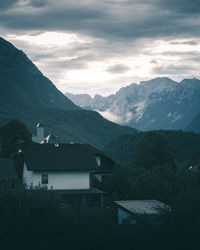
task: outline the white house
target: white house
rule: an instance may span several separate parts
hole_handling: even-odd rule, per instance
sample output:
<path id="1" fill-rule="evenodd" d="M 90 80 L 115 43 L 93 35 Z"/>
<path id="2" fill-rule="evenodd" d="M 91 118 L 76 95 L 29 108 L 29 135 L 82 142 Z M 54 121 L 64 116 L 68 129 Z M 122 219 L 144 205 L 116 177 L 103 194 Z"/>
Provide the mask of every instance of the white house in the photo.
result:
<path id="1" fill-rule="evenodd" d="M 30 147 L 24 151 L 23 181 L 28 187 L 45 186 L 49 189 L 58 190 L 71 190 L 90 189 L 90 173 L 93 171 L 98 170 L 99 167 L 94 157 L 85 147 L 80 144 L 35 144 Z"/>
<path id="2" fill-rule="evenodd" d="M 116 206 L 117 204 L 118 220 L 118 224 L 136 224 L 138 216 L 145 216 L 149 219 L 154 223 L 160 214 L 160 211 L 164 209 L 166 210 L 170 210 L 169 206 L 163 203 L 156 200 L 125 200 L 123 201 L 115 201 Z"/>
<path id="3" fill-rule="evenodd" d="M 100 182 L 101 182 L 104 176 L 110 174 L 111 172 L 111 170 L 115 163 L 113 160 L 106 156 L 105 156 L 103 152 L 97 149 L 93 146 L 89 144 L 81 144 L 89 151 L 93 154 L 96 160 L 96 162 L 98 166 L 98 171 L 97 169 L 94 175 Z M 57 136 L 51 135 L 50 134 L 46 137 L 44 137 L 44 126 L 40 123 L 38 123 L 36 128 L 37 132 L 37 134 L 36 136 L 32 136 L 32 141 L 36 143 L 43 144 L 47 143 L 50 144 L 57 144 L 58 142 Z M 71 143 L 69 144 L 73 144 L 75 143 Z"/>
<path id="4" fill-rule="evenodd" d="M 93 195 L 100 195 L 102 203 L 103 201 L 103 196 L 101 196 L 105 193 L 97 189 L 91 187 L 90 182 L 90 175 L 96 171 L 99 170 L 99 166 L 97 162 L 94 154 L 86 147 L 82 144 L 50 144 L 47 143 L 43 144 L 33 144 L 23 152 L 23 162 L 22 179 L 27 188 L 45 187 L 49 190 L 60 192 L 64 195 L 72 195 L 81 196 L 85 201 L 86 196 Z"/>

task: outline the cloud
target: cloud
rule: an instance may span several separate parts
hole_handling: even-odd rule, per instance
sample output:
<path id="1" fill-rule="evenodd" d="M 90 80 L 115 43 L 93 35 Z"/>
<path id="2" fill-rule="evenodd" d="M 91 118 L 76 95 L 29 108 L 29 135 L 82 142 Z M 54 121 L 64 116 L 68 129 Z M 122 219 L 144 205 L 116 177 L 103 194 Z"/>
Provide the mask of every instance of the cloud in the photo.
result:
<path id="1" fill-rule="evenodd" d="M 17 3 L 20 1 L 18 0 L 1 0 L 0 3 L 0 12 L 1 12 L 12 7 Z"/>
<path id="2" fill-rule="evenodd" d="M 162 0 L 138 1 L 108 1 L 95 1 L 83 0 L 79 3 L 69 0 L 62 0 L 56 1 L 50 0 L 46 2 L 43 0 L 31 0 L 27 6 L 23 6 L 23 10 L 19 8 L 12 8 L 9 13 L 2 13 L 0 20 L 3 25 L 11 29 L 20 30 L 46 30 L 75 31 L 81 34 L 113 40 L 126 40 L 144 38 L 150 38 L 176 36 L 178 33 L 178 37 L 199 36 L 200 32 L 199 25 L 199 18 L 196 14 L 200 8 L 197 8 L 199 1 L 192 0 L 190 1 L 171 0 L 167 1 Z M 37 11 L 33 8 L 29 8 L 30 5 L 36 7 Z"/>
<path id="3" fill-rule="evenodd" d="M 156 0 L 152 2 L 157 2 L 160 6 L 170 10 L 174 12 L 183 13 L 188 14 L 186 15 L 193 13 L 193 14 L 197 14 L 200 13 L 200 7 L 199 9 L 200 3 L 200 1 L 198 0 L 189 0 L 191 1 L 183 0 L 167 0 L 169 1 L 161 0 Z"/>
<path id="4" fill-rule="evenodd" d="M 79 70 L 80 69 L 84 69 L 88 68 L 88 61 L 90 61 L 86 58 L 88 57 L 78 57 L 78 58 L 66 60 L 60 60 L 54 61 L 52 62 L 52 66 L 56 68 L 65 68 L 66 70 L 73 69 Z"/>
<path id="5" fill-rule="evenodd" d="M 115 65 L 111 65 L 113 66 L 108 67 L 106 71 L 107 71 L 114 74 L 120 74 L 125 73 L 130 70 L 130 67 L 127 66 L 122 64 L 117 64 Z"/>
<path id="6" fill-rule="evenodd" d="M 79 1 L 69 0 L 12 0 L 0 0 L 0 24 L 1 33 L 29 56 L 44 74 L 51 78 L 56 85 L 65 92 L 69 91 L 80 92 L 85 91 L 91 94 L 98 93 L 107 95 L 121 87 L 130 83 L 168 74 L 178 80 L 187 74 L 194 74 L 198 77 L 200 64 L 199 58 L 200 44 L 200 15 L 199 0 L 192 0 L 188 1 L 182 0 L 100 0 L 83 0 Z"/>
<path id="7" fill-rule="evenodd" d="M 27 3 L 27 5 L 30 5 L 34 7 L 39 8 L 43 7 L 48 4 L 47 3 L 45 0 L 29 0 Z"/>
<path id="8" fill-rule="evenodd" d="M 181 42 L 175 41 L 171 42 L 172 45 L 189 45 L 194 46 L 198 45 L 198 43 L 194 41 L 190 40 L 191 41 L 185 41 Z"/>
<path id="9" fill-rule="evenodd" d="M 155 60 L 151 60 L 150 63 L 152 64 L 156 64 L 159 63 Z"/>
<path id="10" fill-rule="evenodd" d="M 123 122 L 122 118 L 116 115 L 111 112 L 109 111 L 111 110 L 101 111 L 97 110 L 98 114 L 99 113 L 105 118 L 113 122 L 117 123 L 121 123 Z"/>
<path id="11" fill-rule="evenodd" d="M 200 39 L 192 39 L 198 45 L 189 45 L 185 43 L 191 39 L 168 40 L 164 41 L 147 39 L 142 39 L 132 42 L 126 42 L 126 46 L 120 41 L 113 43 L 100 39 L 79 35 L 74 39 L 72 34 L 62 33 L 57 33 L 51 32 L 52 39 L 49 34 L 47 40 L 44 32 L 41 37 L 40 33 L 29 34 L 28 39 L 23 35 L 7 36 L 18 48 L 23 49 L 36 64 L 42 72 L 54 82 L 58 88 L 64 92 L 81 93 L 88 93 L 92 95 L 98 93 L 104 95 L 111 94 L 119 89 L 120 87 L 128 85 L 133 82 L 139 83 L 142 80 L 147 80 L 154 77 L 165 75 L 169 77 L 173 76 L 174 80 L 181 80 L 185 76 L 194 76 L 198 77 L 198 69 L 200 65 L 199 60 L 200 56 L 198 52 L 200 44 Z M 60 38 L 62 42 L 56 41 L 56 44 L 51 43 L 54 37 Z M 194 69 L 187 70 L 188 65 Z M 114 72 L 121 72 L 119 75 Z M 170 64 L 174 70 L 170 69 Z M 180 44 L 176 44 L 178 40 Z"/>
<path id="12" fill-rule="evenodd" d="M 163 53 L 163 56 L 169 57 L 174 58 L 172 57 L 179 58 L 178 61 L 176 58 L 176 61 L 180 64 L 187 63 L 188 64 L 186 66 L 191 67 L 192 64 L 194 66 L 192 67 L 198 68 L 198 64 L 195 63 L 199 63 L 200 65 L 200 50 L 199 52 L 200 44 L 196 49 L 187 51 L 170 51 Z M 189 63 L 190 63 L 189 66 L 188 63 Z"/>
<path id="13" fill-rule="evenodd" d="M 190 75 L 196 71 L 196 68 L 192 66 L 184 65 L 175 65 L 171 64 L 173 65 L 163 66 L 158 66 L 153 68 L 152 72 L 156 74 L 163 75 L 176 75 L 178 71 L 180 73 L 178 74 L 185 75 Z"/>

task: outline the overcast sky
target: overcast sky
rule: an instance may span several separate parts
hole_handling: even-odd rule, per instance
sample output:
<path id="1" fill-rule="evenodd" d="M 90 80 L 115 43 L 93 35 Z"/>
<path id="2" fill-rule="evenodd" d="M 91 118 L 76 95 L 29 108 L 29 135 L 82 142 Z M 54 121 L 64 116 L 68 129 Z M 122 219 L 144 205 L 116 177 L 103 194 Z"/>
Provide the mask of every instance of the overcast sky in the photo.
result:
<path id="1" fill-rule="evenodd" d="M 143 80 L 149 79 L 159 76 L 166 76 L 179 81 L 185 78 L 199 77 L 200 71 L 200 0 L 78 0 L 0 0 L 0 35 L 14 44 L 17 48 L 22 49 L 47 77 L 63 92 L 98 94 L 107 95 L 113 93 L 121 87 Z"/>

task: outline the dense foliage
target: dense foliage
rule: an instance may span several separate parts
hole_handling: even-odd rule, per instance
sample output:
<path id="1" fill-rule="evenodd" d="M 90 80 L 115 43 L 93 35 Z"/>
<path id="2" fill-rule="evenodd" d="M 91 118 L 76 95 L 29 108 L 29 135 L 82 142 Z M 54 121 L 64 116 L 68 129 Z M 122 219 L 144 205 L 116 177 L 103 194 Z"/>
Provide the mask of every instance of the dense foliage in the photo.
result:
<path id="1" fill-rule="evenodd" d="M 183 132 L 168 132 L 168 137 L 165 138 L 163 131 L 151 131 L 142 134 L 141 140 L 137 139 L 137 143 L 135 143 L 133 152 L 124 164 L 118 165 L 113 169 L 112 174 L 106 177 L 102 183 L 98 183 L 100 188 L 101 188 L 108 192 L 111 197 L 115 199 L 157 199 L 171 204 L 180 196 L 184 195 L 188 192 L 192 192 L 200 188 L 200 178 L 200 170 L 199 166 L 200 154 L 195 155 L 190 154 L 191 149 L 190 147 L 182 149 L 180 145 L 192 145 L 192 141 L 197 147 L 198 143 L 198 140 L 195 141 L 193 137 L 194 133 L 190 134 L 186 133 L 181 138 L 187 137 L 187 143 L 184 141 L 178 140 L 179 136 L 178 133 L 183 134 Z M 173 149 L 169 143 L 169 141 L 174 142 L 174 144 L 179 145 L 181 151 L 186 150 L 185 155 L 191 157 L 190 164 L 186 164 L 185 168 L 181 167 L 178 162 L 175 163 L 172 150 L 178 150 L 178 146 L 173 146 Z M 199 148 L 197 148 L 195 153 L 198 153 Z M 130 140 L 125 140 L 130 143 Z M 190 152 L 187 154 L 187 150 Z"/>
<path id="2" fill-rule="evenodd" d="M 183 166 L 188 162 L 197 161 L 200 157 L 200 135 L 192 132 L 185 132 L 180 130 L 178 131 L 169 131 L 159 130 L 159 134 L 163 135 L 168 142 L 171 149 L 172 154 L 176 163 Z M 113 141 L 109 145 L 104 148 L 104 152 L 113 159 L 117 162 L 121 164 L 128 162 L 132 158 L 134 158 L 136 147 L 145 135 L 150 132 L 141 132 L 133 135 L 124 135 Z M 154 142 L 152 140 L 152 147 L 154 147 Z"/>
<path id="3" fill-rule="evenodd" d="M 151 132 L 147 132 L 139 142 L 136 147 L 134 155 L 135 156 L 131 158 L 129 165 L 133 165 L 135 167 L 141 168 L 150 169 L 157 165 L 167 164 L 170 166 L 175 167 L 175 163 L 172 154 L 170 146 L 168 142 L 164 136 L 162 136 L 159 132 L 153 131 L 149 131 Z"/>
<path id="4" fill-rule="evenodd" d="M 115 212 L 110 208 L 101 209 L 92 207 L 83 207 L 79 209 L 75 205 L 72 210 L 62 203 L 61 197 L 54 193 L 44 189 L 32 190 L 26 190 L 20 186 L 14 189 L 4 188 L 0 190 L 0 239 L 1 249 L 6 250 L 14 249 L 45 250 L 49 249 L 56 250 L 69 249 L 78 250 L 82 249 L 87 250 L 113 250 L 148 249 L 191 249 L 198 249 L 198 241 L 199 231 L 195 229 L 199 226 L 199 217 L 196 215 L 199 213 L 200 203 L 198 200 L 194 203 L 193 197 L 179 197 L 178 205 L 172 214 L 163 214 L 163 224 L 158 227 L 154 227 L 150 224 L 144 221 L 135 226 L 123 225 L 117 225 Z M 182 202 L 185 198 L 194 205 L 192 209 L 188 206 L 182 207 Z M 200 190 L 196 190 L 195 197 L 197 194 Z"/>
<path id="5" fill-rule="evenodd" d="M 4 126 L 0 128 L 0 143 L 1 147 L 0 156 L 5 158 L 10 157 L 14 157 L 16 153 L 20 150 L 22 150 L 26 147 L 32 143 L 31 134 L 23 123 L 16 119 L 9 121 L 5 126 Z"/>
<path id="6" fill-rule="evenodd" d="M 115 145 L 119 150 L 114 152 L 117 157 L 116 152 L 120 154 L 127 153 L 126 149 L 130 150 L 127 143 L 125 150 L 122 145 L 125 141 L 131 143 L 131 137 L 135 139 L 132 145 L 132 152 L 123 164 L 115 166 L 111 174 L 104 178 L 102 183 L 96 182 L 96 186 L 107 192 L 111 200 L 131 200 L 156 199 L 170 205 L 171 209 L 170 213 L 164 216 L 164 221 L 163 226 L 159 228 L 161 235 L 167 233 L 170 241 L 174 240 L 176 246 L 170 247 L 170 249 L 198 249 L 197 240 L 199 236 L 200 226 L 200 202 L 199 198 L 200 188 L 200 172 L 199 135 L 192 133 L 185 133 L 181 131 L 154 131 L 142 133 L 140 138 L 133 136 L 124 136 L 121 145 L 122 150 L 120 152 L 120 145 Z M 179 240 L 183 241 L 185 246 L 181 246 Z M 160 250 L 166 247 L 161 245 Z M 188 159 L 183 168 L 183 163 Z M 174 155 L 176 156 L 176 162 L 175 164 Z"/>

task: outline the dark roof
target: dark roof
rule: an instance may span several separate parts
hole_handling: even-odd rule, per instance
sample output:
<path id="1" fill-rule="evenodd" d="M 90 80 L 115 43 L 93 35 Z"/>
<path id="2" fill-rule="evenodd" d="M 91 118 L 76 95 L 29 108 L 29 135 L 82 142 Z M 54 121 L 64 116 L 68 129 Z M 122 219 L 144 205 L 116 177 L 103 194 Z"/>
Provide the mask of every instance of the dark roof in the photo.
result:
<path id="1" fill-rule="evenodd" d="M 99 150 L 93 146 L 89 144 L 82 144 L 82 145 L 92 152 L 93 152 L 93 154 L 99 155 L 103 155 L 103 152 Z"/>
<path id="2" fill-rule="evenodd" d="M 51 171 L 62 170 L 94 170 L 98 169 L 98 165 L 94 156 L 89 150 L 80 144 L 35 144 L 23 151 L 24 159 L 26 163 L 28 170 L 39 171 L 47 170 Z"/>
<path id="3" fill-rule="evenodd" d="M 104 171 L 108 171 L 110 172 L 113 168 L 114 164 L 115 166 L 115 161 L 113 160 L 109 157 L 104 154 L 104 153 L 93 146 L 89 144 L 81 144 L 85 147 L 90 151 L 96 156 L 101 156 L 101 166 L 99 170 L 99 172 Z"/>
<path id="4" fill-rule="evenodd" d="M 67 195 L 102 195 L 106 194 L 105 192 L 100 190 L 96 188 L 90 188 L 90 189 L 74 190 L 52 190 L 50 191 L 54 192 Z"/>
<path id="5" fill-rule="evenodd" d="M 0 179 L 13 179 L 17 178 L 16 172 L 15 170 L 15 166 L 13 160 L 9 159 L 0 159 Z"/>

